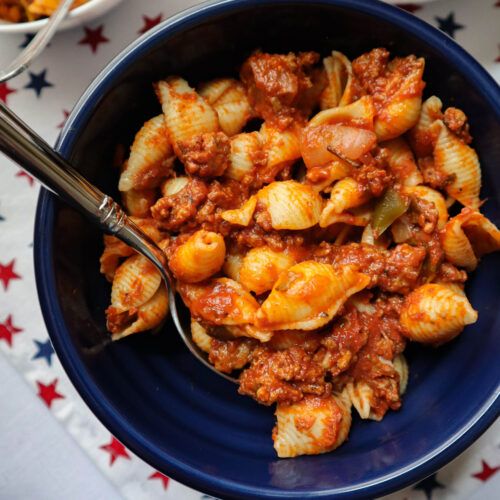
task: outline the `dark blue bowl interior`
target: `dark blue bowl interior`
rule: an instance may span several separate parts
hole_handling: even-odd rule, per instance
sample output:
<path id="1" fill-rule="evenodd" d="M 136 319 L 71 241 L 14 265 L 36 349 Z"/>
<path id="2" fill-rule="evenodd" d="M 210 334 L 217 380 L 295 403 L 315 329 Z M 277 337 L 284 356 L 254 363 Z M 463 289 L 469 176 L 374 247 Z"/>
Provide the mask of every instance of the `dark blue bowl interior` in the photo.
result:
<path id="1" fill-rule="evenodd" d="M 186 351 L 170 321 L 159 334 L 143 334 L 109 345 L 103 313 L 109 301 L 110 287 L 98 272 L 102 234 L 74 211 L 44 192 L 41 196 L 36 225 L 36 267 L 41 304 L 53 343 L 71 379 L 94 412 L 120 440 L 156 468 L 188 484 L 224 498 L 303 498 L 307 496 L 373 496 L 396 489 L 420 478 L 452 459 L 478 436 L 498 413 L 497 389 L 500 336 L 500 255 L 487 256 L 468 282 L 468 294 L 479 315 L 479 321 L 448 346 L 438 349 L 411 347 L 408 351 L 411 375 L 402 411 L 389 414 L 381 423 L 354 421 L 349 442 L 331 454 L 278 461 L 272 448 L 271 431 L 274 420 L 271 410 L 237 394 L 236 387 L 208 371 Z M 151 83 L 172 73 L 186 76 L 192 84 L 218 76 L 237 74 L 238 66 L 254 48 L 277 52 L 316 50 L 325 55 L 335 48 L 353 57 L 376 46 L 385 46 L 395 55 L 415 54 L 426 57 L 426 95 L 438 94 L 446 105 L 455 105 L 466 111 L 482 162 L 484 211 L 495 223 L 500 223 L 500 151 L 499 90 L 478 65 L 443 35 L 406 14 L 372 1 L 339 1 L 265 2 L 239 1 L 206 8 L 162 26 L 117 59 L 96 81 L 74 110 L 59 142 L 60 151 L 88 178 L 108 194 L 116 194 L 118 172 L 111 167 L 116 144 L 128 144 L 143 122 L 160 111 Z"/>

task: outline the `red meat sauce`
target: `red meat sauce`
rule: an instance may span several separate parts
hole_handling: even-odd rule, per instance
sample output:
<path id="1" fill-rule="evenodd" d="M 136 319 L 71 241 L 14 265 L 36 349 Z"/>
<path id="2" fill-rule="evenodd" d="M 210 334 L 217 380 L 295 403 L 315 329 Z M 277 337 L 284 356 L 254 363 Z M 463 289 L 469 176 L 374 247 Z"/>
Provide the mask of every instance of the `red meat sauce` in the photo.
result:
<path id="1" fill-rule="evenodd" d="M 327 82 L 321 70 L 312 67 L 319 61 L 320 57 L 318 53 L 312 52 L 291 53 L 284 55 L 257 52 L 250 56 L 243 65 L 240 74 L 241 80 L 246 86 L 250 103 L 256 115 L 283 129 L 287 128 L 292 122 L 299 123 L 304 123 L 316 104 L 323 89 Z"/>
<path id="2" fill-rule="evenodd" d="M 367 382 L 374 391 L 373 412 L 380 417 L 389 409 L 399 409 L 399 376 L 391 364 L 395 356 L 404 350 L 405 342 L 398 319 L 403 298 L 394 296 L 388 296 L 366 305 L 367 312 L 360 312 L 352 303 L 346 306 L 341 317 L 325 332 L 278 332 L 279 341 L 256 346 L 247 359 L 249 366 L 241 372 L 239 392 L 252 397 L 262 404 L 269 405 L 276 402 L 288 404 L 299 401 L 307 394 L 327 395 L 334 389 L 340 392 L 348 382 Z M 291 336 L 293 341 L 285 341 L 287 336 Z"/>
<path id="3" fill-rule="evenodd" d="M 445 261 L 435 228 L 437 217 L 433 206 L 415 202 L 406 216 L 412 239 L 388 249 L 357 243 L 338 245 L 332 243 L 339 228 L 315 228 L 303 231 L 277 231 L 272 229 L 268 213 L 258 204 L 252 223 L 247 227 L 232 226 L 220 218 L 224 210 L 238 208 L 265 183 L 291 178 L 292 167 L 288 165 L 272 179 L 264 176 L 267 159 L 263 152 L 255 152 L 255 170 L 242 183 L 222 177 L 229 165 L 229 138 L 221 132 L 199 135 L 177 145 L 179 157 L 190 177 L 186 186 L 173 196 L 160 198 L 151 209 L 151 214 L 160 229 L 174 236 L 163 243 L 167 256 L 196 230 L 203 229 L 219 232 L 224 236 L 228 249 L 243 252 L 266 244 L 276 251 L 301 249 L 299 260 L 311 259 L 336 266 L 353 265 L 369 276 L 373 297 L 366 297 L 365 307 L 358 308 L 350 301 L 341 309 L 333 323 L 321 331 L 305 332 L 276 332 L 270 342 L 261 343 L 249 338 L 221 338 L 214 334 L 210 344 L 209 360 L 219 370 L 226 373 L 241 369 L 239 393 L 249 395 L 263 404 L 298 402 L 307 394 L 324 395 L 343 388 L 347 382 L 365 381 L 375 392 L 372 410 L 376 416 L 382 416 L 388 408 L 397 409 L 400 405 L 398 389 L 399 377 L 391 364 L 395 356 L 403 351 L 405 343 L 399 322 L 399 313 L 404 296 L 433 276 L 442 281 L 464 282 L 466 274 Z M 313 52 L 286 55 L 264 54 L 258 52 L 249 57 L 242 67 L 240 76 L 246 88 L 254 114 L 282 130 L 292 125 L 303 126 L 315 108 L 326 82 L 323 71 L 314 66 L 319 60 L 319 55 Z M 372 94 L 377 112 L 396 95 L 402 98 L 421 94 L 424 85 L 421 80 L 423 61 L 412 56 L 390 60 L 386 49 L 375 49 L 353 61 L 353 84 L 356 97 Z M 351 175 L 371 196 L 377 197 L 396 182 L 389 172 L 384 148 L 376 147 L 353 163 Z M 222 293 L 196 305 L 203 309 L 203 316 L 225 317 L 232 306 L 232 295 Z M 464 114 L 450 107 L 444 114 L 444 122 L 458 135 L 467 141 L 468 127 Z M 111 316 L 108 327 L 116 332 L 134 317 Z M 436 179 L 436 187 L 442 188 L 449 179 Z"/>
<path id="4" fill-rule="evenodd" d="M 360 56 L 352 62 L 353 72 L 357 80 L 366 93 L 372 95 L 375 107 L 378 113 L 384 107 L 389 100 L 393 100 L 396 96 L 400 99 L 411 97 L 421 96 L 425 83 L 421 80 L 424 68 L 424 60 L 413 55 L 402 58 L 397 57 L 389 61 L 390 54 L 385 48 L 377 48 Z"/>

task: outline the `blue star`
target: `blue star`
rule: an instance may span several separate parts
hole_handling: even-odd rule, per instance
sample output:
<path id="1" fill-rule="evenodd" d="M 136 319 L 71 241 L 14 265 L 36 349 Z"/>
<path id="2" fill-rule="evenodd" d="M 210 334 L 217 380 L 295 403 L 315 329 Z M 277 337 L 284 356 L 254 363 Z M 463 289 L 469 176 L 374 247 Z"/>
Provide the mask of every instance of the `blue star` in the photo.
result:
<path id="1" fill-rule="evenodd" d="M 34 340 L 38 350 L 32 358 L 32 360 L 44 358 L 50 367 L 52 363 L 51 357 L 55 353 L 51 343 L 48 338 L 47 341 L 43 342 L 36 340 Z"/>
<path id="2" fill-rule="evenodd" d="M 35 36 L 37 34 L 33 33 L 26 33 L 28 34 L 24 34 L 25 38 L 24 40 L 19 46 L 20 49 L 26 48 L 31 42 Z M 49 43 L 48 42 L 47 47 L 49 47 L 52 45 Z"/>
<path id="3" fill-rule="evenodd" d="M 427 500 L 431 500 L 432 496 L 433 489 L 442 489 L 446 487 L 440 483 L 436 479 L 436 473 L 431 475 L 425 479 L 416 484 L 413 489 L 417 490 L 421 490 L 425 493 Z"/>
<path id="4" fill-rule="evenodd" d="M 439 29 L 446 33 L 451 37 L 454 38 L 455 31 L 459 30 L 464 28 L 464 26 L 455 22 L 454 16 L 455 16 L 454 12 L 450 12 L 446 18 L 441 18 L 436 16 L 435 19 L 439 25 Z"/>
<path id="5" fill-rule="evenodd" d="M 19 45 L 19 48 L 26 48 L 31 42 L 35 36 L 35 34 L 33 33 L 28 33 L 24 35 L 25 37 L 24 41 Z"/>
<path id="6" fill-rule="evenodd" d="M 34 90 L 38 98 L 41 94 L 44 87 L 53 87 L 53 84 L 47 81 L 45 78 L 47 70 L 46 69 L 41 72 L 37 74 L 30 71 L 29 73 L 30 81 L 24 88 L 30 89 L 30 88 Z"/>

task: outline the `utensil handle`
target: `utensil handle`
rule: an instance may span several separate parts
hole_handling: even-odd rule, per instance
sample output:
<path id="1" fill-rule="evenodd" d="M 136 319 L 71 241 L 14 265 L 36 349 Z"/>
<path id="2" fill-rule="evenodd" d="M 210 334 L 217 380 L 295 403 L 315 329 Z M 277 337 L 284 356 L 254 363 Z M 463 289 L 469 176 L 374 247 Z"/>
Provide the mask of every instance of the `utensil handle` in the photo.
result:
<path id="1" fill-rule="evenodd" d="M 106 224 L 106 221 L 114 220 L 119 226 L 121 216 L 112 199 L 91 184 L 76 171 L 39 136 L 0 101 L 0 150 L 8 156 L 41 182 L 46 187 L 89 217 L 95 219 L 100 223 L 104 223 L 109 231 L 113 232 L 114 224 Z"/>
<path id="2" fill-rule="evenodd" d="M 64 19 L 70 10 L 73 0 L 65 0 L 60 2 L 57 8 L 49 18 L 44 26 L 18 56 L 4 69 L 0 71 L 0 83 L 8 80 L 23 72 L 31 63 L 43 50 L 53 37 L 59 25 Z"/>
<path id="3" fill-rule="evenodd" d="M 90 219 L 109 234 L 113 234 L 153 262 L 170 283 L 171 279 L 166 263 L 165 256 L 155 243 L 136 226 L 126 215 L 119 205 L 109 196 L 103 193 L 80 174 L 60 155 L 8 108 L 0 102 L 0 150 L 36 178 L 47 188 Z"/>

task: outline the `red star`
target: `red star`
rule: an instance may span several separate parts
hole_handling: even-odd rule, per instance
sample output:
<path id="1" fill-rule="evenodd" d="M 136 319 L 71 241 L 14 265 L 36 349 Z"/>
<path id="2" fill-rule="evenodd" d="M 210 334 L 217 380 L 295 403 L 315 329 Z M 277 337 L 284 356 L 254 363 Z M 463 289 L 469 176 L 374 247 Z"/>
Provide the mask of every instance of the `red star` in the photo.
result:
<path id="1" fill-rule="evenodd" d="M 472 476 L 484 482 L 486 481 L 492 476 L 499 470 L 500 470 L 500 466 L 495 467 L 491 468 L 483 459 L 482 462 L 482 471 L 474 474 L 472 474 Z"/>
<path id="2" fill-rule="evenodd" d="M 98 48 L 99 44 L 109 42 L 109 39 L 105 37 L 102 33 L 104 27 L 105 26 L 101 25 L 95 29 L 84 27 L 85 32 L 85 36 L 77 43 L 81 45 L 87 44 L 90 45 L 92 53 L 96 53 Z"/>
<path id="3" fill-rule="evenodd" d="M 99 448 L 110 453 L 110 466 L 112 466 L 115 461 L 120 457 L 130 460 L 131 458 L 123 444 L 120 443 L 116 438 L 112 436 L 110 443 L 102 446 Z"/>
<path id="4" fill-rule="evenodd" d="M 163 16 L 162 12 L 155 17 L 151 18 L 145 15 L 142 16 L 142 17 L 144 24 L 142 28 L 138 31 L 139 34 L 143 34 L 158 24 L 162 21 Z"/>
<path id="5" fill-rule="evenodd" d="M 414 13 L 423 8 L 421 7 L 423 6 L 411 3 L 409 3 L 407 4 L 396 4 L 397 6 L 398 7 L 411 13 Z"/>
<path id="6" fill-rule="evenodd" d="M 62 112 L 64 116 L 63 120 L 62 121 L 58 126 L 57 124 L 57 128 L 63 128 L 63 127 L 65 124 L 70 113 L 70 112 L 65 109 L 63 109 Z"/>
<path id="7" fill-rule="evenodd" d="M 163 489 L 166 490 L 167 490 L 169 482 L 169 477 L 157 471 L 156 471 L 149 476 L 148 479 L 160 479 L 163 485 Z"/>
<path id="8" fill-rule="evenodd" d="M 9 94 L 17 92 L 18 91 L 8 86 L 7 82 L 2 82 L 4 83 L 0 83 L 0 100 L 7 104 L 7 98 Z"/>
<path id="9" fill-rule="evenodd" d="M 14 272 L 15 258 L 10 263 L 6 265 L 0 264 L 0 280 L 3 284 L 4 290 L 7 290 L 10 282 L 10 280 L 17 279 L 21 279 L 21 276 Z"/>
<path id="10" fill-rule="evenodd" d="M 20 170 L 16 173 L 16 177 L 26 177 L 28 182 L 30 186 L 33 186 L 34 184 L 34 178 L 26 172 L 22 170 Z"/>
<path id="11" fill-rule="evenodd" d="M 44 401 L 46 405 L 50 408 L 54 400 L 59 399 L 64 399 L 64 396 L 56 391 L 56 387 L 58 380 L 56 377 L 50 384 L 46 385 L 38 381 L 36 382 L 38 387 L 38 396 Z"/>
<path id="12" fill-rule="evenodd" d="M 13 324 L 12 315 L 8 315 L 4 323 L 0 323 L 0 340 L 5 340 L 8 345 L 12 348 L 12 341 L 14 334 L 16 334 L 23 331 L 23 329 L 15 327 Z"/>

